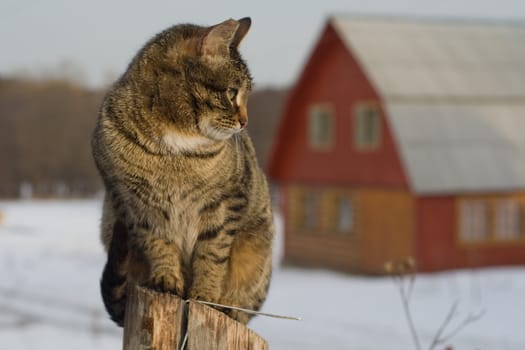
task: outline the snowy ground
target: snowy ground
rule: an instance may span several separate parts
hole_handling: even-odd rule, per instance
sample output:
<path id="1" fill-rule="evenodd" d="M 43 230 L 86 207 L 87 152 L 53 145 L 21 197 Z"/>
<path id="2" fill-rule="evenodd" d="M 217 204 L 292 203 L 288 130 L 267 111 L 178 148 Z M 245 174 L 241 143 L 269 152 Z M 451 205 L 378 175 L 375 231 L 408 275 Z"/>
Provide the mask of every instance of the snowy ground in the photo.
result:
<path id="1" fill-rule="evenodd" d="M 99 201 L 86 201 L 62 201 L 0 202 L 0 211 L 4 213 L 4 222 L 0 226 L 0 337 L 2 348 L 14 350 L 23 349 L 121 349 L 121 330 L 108 321 L 99 296 L 98 283 L 104 260 L 97 232 L 101 207 Z M 302 322 L 258 317 L 249 326 L 270 342 L 271 349 L 356 349 L 360 350 L 375 349 L 403 350 L 414 349 L 404 317 L 398 291 L 390 279 L 358 277 L 319 270 L 307 270 L 284 268 L 275 271 L 272 287 L 263 311 L 303 317 Z M 451 329 L 470 312 L 487 310 L 480 320 L 470 325 L 448 343 L 454 345 L 454 349 L 525 350 L 525 267 L 462 271 L 428 275 L 418 275 L 412 298 L 413 319 L 422 338 L 423 349 L 427 349 L 436 330 L 454 302 L 459 299 L 458 316 L 454 319 Z"/>

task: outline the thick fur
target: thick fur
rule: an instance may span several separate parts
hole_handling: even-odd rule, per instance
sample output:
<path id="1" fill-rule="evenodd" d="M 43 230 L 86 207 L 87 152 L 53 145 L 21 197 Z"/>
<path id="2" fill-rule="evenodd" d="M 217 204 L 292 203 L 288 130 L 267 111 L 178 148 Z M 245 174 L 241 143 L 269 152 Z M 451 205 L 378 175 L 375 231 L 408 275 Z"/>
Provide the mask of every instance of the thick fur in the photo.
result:
<path id="1" fill-rule="evenodd" d="M 93 154 L 106 188 L 102 221 L 102 240 L 109 256 L 101 280 L 102 298 L 112 319 L 122 326 L 127 286 L 132 283 L 190 298 L 258 310 L 266 298 L 271 272 L 271 250 L 274 231 L 268 187 L 264 176 L 257 163 L 252 143 L 244 127 L 247 123 L 246 100 L 251 87 L 251 79 L 246 65 L 236 49 L 251 25 L 249 19 L 227 21 L 212 27 L 179 25 L 162 32 L 145 45 L 130 64 L 126 72 L 114 85 L 104 99 L 92 140 Z M 246 324 L 251 316 L 232 310 L 228 315 Z"/>

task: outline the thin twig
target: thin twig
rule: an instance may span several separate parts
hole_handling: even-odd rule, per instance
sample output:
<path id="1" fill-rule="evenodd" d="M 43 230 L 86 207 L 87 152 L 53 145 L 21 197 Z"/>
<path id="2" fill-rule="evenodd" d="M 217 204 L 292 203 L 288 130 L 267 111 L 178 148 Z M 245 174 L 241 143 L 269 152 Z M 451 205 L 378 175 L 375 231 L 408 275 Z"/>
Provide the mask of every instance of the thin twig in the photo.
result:
<path id="1" fill-rule="evenodd" d="M 412 294 L 413 288 L 415 284 L 415 279 L 416 275 L 415 272 L 412 272 L 410 275 L 409 280 L 408 291 L 407 295 L 408 301 L 410 301 Z"/>
<path id="2" fill-rule="evenodd" d="M 185 350 L 186 345 L 188 340 L 188 332 L 186 331 L 185 335 L 184 335 L 180 350 Z"/>
<path id="3" fill-rule="evenodd" d="M 387 261 L 384 265 L 384 269 L 392 278 L 399 290 L 403 307 L 416 350 L 421 350 L 421 343 L 415 327 L 410 308 L 410 301 L 414 287 L 416 276 L 415 262 L 413 258 L 409 257 L 399 262 Z M 445 343 L 460 332 L 465 326 L 478 320 L 485 314 L 485 309 L 475 314 L 471 313 L 450 332 L 445 337 L 443 334 L 456 314 L 459 303 L 457 300 L 451 307 L 448 313 L 436 333 L 429 347 L 429 350 L 435 350 L 437 345 Z"/>
<path id="4" fill-rule="evenodd" d="M 470 324 L 477 321 L 485 314 L 486 310 L 482 308 L 479 312 L 475 314 L 471 313 L 460 323 L 458 325 L 455 329 L 450 332 L 445 336 L 438 341 L 437 344 L 442 344 L 446 342 L 455 336 L 465 327 L 469 324 Z"/>
<path id="5" fill-rule="evenodd" d="M 417 350 L 421 350 L 421 344 L 415 328 L 410 309 L 409 304 L 409 300 L 408 296 L 405 291 L 404 284 L 403 275 L 394 276 L 394 280 L 398 286 L 401 295 L 402 303 L 405 314 L 411 333 L 416 349 Z"/>
<path id="6" fill-rule="evenodd" d="M 429 350 L 434 350 L 436 346 L 442 342 L 442 334 L 453 318 L 455 316 L 459 302 L 457 299 L 451 307 L 448 313 L 437 331 L 431 344 L 430 345 Z"/>

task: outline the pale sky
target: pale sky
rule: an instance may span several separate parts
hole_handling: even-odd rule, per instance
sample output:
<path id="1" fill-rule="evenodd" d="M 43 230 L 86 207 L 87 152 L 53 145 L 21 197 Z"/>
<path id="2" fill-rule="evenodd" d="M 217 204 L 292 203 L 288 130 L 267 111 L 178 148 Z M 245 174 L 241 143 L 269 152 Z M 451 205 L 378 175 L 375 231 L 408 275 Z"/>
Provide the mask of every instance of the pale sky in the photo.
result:
<path id="1" fill-rule="evenodd" d="M 240 0 L 150 0 L 91 0 L 87 1 L 69 0 L 0 0 L 0 75 L 23 71 L 37 73 L 58 67 L 62 62 L 72 62 L 83 71 L 88 84 L 93 86 L 102 85 L 109 77 L 121 74 L 134 54 L 150 37 L 171 25 L 184 22 L 205 25 L 212 25 L 229 18 L 252 17 L 252 27 L 241 46 L 241 51 L 246 59 L 258 86 L 284 86 L 293 84 L 328 16 L 332 14 L 369 14 L 440 18 L 475 18 L 525 21 L 525 0 L 327 0 L 317 1 L 303 0 L 262 0 L 258 1 Z"/>

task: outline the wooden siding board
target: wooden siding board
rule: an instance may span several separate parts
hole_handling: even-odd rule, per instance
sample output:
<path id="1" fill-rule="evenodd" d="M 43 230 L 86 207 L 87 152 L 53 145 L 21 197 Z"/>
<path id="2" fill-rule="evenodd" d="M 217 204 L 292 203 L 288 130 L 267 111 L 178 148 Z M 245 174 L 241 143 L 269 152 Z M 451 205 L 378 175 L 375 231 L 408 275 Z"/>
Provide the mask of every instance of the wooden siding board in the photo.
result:
<path id="1" fill-rule="evenodd" d="M 416 243 L 417 257 L 419 271 L 427 272 L 458 268 L 474 268 L 498 265 L 510 265 L 525 264 L 525 240 L 519 240 L 508 242 L 488 241 L 476 243 L 469 243 L 460 241 L 458 231 L 458 201 L 465 199 L 480 198 L 485 200 L 492 201 L 503 198 L 516 198 L 525 203 L 525 194 L 477 194 L 479 195 L 421 197 L 417 199 L 417 226 L 418 234 Z"/>
<path id="2" fill-rule="evenodd" d="M 285 258 L 285 263 L 332 268 L 349 271 L 358 270 L 358 253 L 359 255 L 358 244 L 355 240 L 336 237 L 328 237 L 325 235 L 318 235 L 310 233 L 292 234 L 290 235 Z"/>
<path id="3" fill-rule="evenodd" d="M 342 195 L 352 197 L 352 191 L 347 188 L 329 188 L 306 186 L 287 186 L 282 188 L 282 211 L 284 220 L 285 234 L 284 240 L 285 244 L 284 262 L 294 264 L 332 268 L 343 270 L 356 270 L 359 251 L 359 240 L 355 233 L 342 233 L 332 228 L 328 220 L 336 218 L 334 211 L 339 209 L 331 201 Z M 302 228 L 296 220 L 301 203 L 296 199 L 311 191 L 318 193 L 317 214 L 317 228 L 309 231 Z"/>
<path id="4" fill-rule="evenodd" d="M 360 266 L 363 271 L 374 273 L 381 273 L 385 262 L 392 260 L 396 261 L 414 255 L 414 201 L 410 193 L 406 191 L 385 190 L 377 189 L 361 189 L 359 195 L 359 234 L 362 238 L 362 250 Z"/>
<path id="5" fill-rule="evenodd" d="M 387 260 L 396 260 L 414 255 L 413 248 L 413 228 L 414 216 L 413 199 L 408 192 L 399 190 L 355 189 L 350 188 L 332 187 L 327 188 L 315 187 L 315 191 L 325 195 L 320 197 L 328 198 L 337 194 L 351 197 L 355 209 L 353 213 L 355 222 L 353 233 L 344 234 L 326 228 L 331 226 L 326 222 L 316 230 L 304 231 L 289 222 L 286 223 L 285 244 L 285 262 L 303 265 L 334 268 L 343 270 L 377 274 L 382 272 L 382 267 Z M 328 205 L 329 201 L 324 200 L 319 202 L 319 213 L 323 213 L 324 218 L 335 218 L 333 211 L 337 210 L 336 206 Z M 308 187 L 300 188 L 296 186 L 291 186 L 286 193 L 287 203 L 296 203 L 290 200 L 289 195 L 295 195 L 301 191 L 308 191 Z M 285 217 L 298 208 L 287 207 Z"/>

